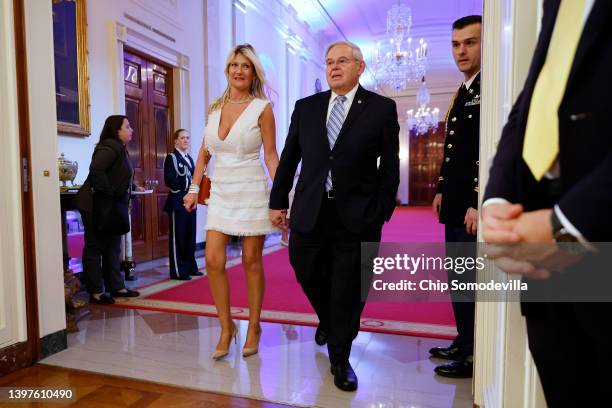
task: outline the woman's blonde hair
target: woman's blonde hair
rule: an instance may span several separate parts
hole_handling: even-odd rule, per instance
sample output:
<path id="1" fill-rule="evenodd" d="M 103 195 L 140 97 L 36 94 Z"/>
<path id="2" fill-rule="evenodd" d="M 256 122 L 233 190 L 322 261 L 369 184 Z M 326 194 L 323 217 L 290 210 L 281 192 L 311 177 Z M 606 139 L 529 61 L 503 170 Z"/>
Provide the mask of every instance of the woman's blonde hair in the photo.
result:
<path id="1" fill-rule="evenodd" d="M 226 62 L 224 71 L 227 79 L 227 85 L 223 94 L 212 103 L 209 109 L 209 113 L 222 108 L 223 105 L 229 101 L 230 97 L 230 93 L 229 68 L 231 63 L 239 53 L 249 60 L 254 70 L 254 77 L 249 91 L 250 95 L 256 98 L 268 99 L 266 93 L 267 85 L 263 68 L 254 48 L 249 44 L 242 44 L 234 47 L 229 53 Z"/>

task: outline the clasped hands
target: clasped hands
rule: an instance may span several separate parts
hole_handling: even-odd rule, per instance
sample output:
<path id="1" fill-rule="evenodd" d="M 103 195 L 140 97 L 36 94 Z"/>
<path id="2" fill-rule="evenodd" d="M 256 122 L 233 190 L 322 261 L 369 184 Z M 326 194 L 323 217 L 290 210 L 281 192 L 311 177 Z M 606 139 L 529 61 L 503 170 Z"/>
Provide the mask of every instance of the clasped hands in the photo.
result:
<path id="1" fill-rule="evenodd" d="M 271 223 L 275 226 L 284 230 L 288 229 L 287 216 L 287 211 L 286 209 L 280 210 L 274 209 L 270 209 L 269 216 Z"/>
<path id="2" fill-rule="evenodd" d="M 493 203 L 482 209 L 482 224 L 484 241 L 489 244 L 486 248 L 487 258 L 495 260 L 496 265 L 505 272 L 519 274 L 534 279 L 547 279 L 555 272 L 560 272 L 579 261 L 580 257 L 560 250 L 553 238 L 551 219 L 553 209 L 545 209 L 525 212 L 521 204 L 499 203 Z"/>

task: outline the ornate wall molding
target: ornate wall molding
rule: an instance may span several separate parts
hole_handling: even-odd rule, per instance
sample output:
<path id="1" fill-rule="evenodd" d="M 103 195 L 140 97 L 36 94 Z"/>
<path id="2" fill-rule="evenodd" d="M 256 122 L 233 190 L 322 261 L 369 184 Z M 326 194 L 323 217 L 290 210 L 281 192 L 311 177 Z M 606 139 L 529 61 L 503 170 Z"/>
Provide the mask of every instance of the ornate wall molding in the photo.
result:
<path id="1" fill-rule="evenodd" d="M 177 29 L 182 31 L 183 29 L 182 25 L 180 24 L 179 11 L 177 0 L 130 0 L 131 2 L 147 12 L 153 15 Z"/>
<path id="2" fill-rule="evenodd" d="M 159 60 L 167 64 L 173 68 L 173 81 L 174 87 L 173 98 L 175 126 L 190 128 L 190 83 L 189 79 L 190 57 L 177 51 L 176 49 L 163 44 L 156 39 L 130 27 L 120 22 L 116 22 L 114 31 L 117 56 L 114 79 L 115 99 L 115 112 L 125 113 L 125 93 L 123 79 L 124 47 L 127 46 Z"/>
<path id="3" fill-rule="evenodd" d="M 180 63 L 180 54 L 176 49 L 164 44 L 151 36 L 145 34 L 139 30 L 121 22 L 116 22 L 115 25 L 116 41 L 135 49 L 162 61 L 174 67 L 178 67 Z"/>
<path id="4" fill-rule="evenodd" d="M 306 23 L 300 21 L 297 17 L 296 11 L 290 6 L 286 5 L 280 0 L 234 0 L 234 2 L 239 2 L 245 5 L 246 12 L 253 10 L 261 17 L 277 30 L 285 41 L 291 45 L 298 55 L 309 61 L 312 60 L 319 68 L 323 69 L 322 60 L 320 63 L 318 57 L 304 38 L 311 37 L 314 41 L 315 37 Z M 296 32 L 288 27 L 293 27 L 302 33 Z M 289 24 L 285 23 L 287 21 L 291 22 Z"/>

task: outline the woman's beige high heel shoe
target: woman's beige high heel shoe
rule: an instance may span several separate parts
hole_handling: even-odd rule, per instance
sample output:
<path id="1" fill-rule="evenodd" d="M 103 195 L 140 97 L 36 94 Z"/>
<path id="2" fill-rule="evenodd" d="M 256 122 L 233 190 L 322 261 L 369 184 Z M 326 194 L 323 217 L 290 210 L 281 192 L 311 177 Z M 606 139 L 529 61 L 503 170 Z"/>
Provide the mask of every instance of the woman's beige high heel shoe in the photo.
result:
<path id="1" fill-rule="evenodd" d="M 212 359 L 216 360 L 220 360 L 221 359 L 229 354 L 229 345 L 228 348 L 224 350 L 216 349 L 212 356 Z M 236 339 L 238 330 L 236 325 L 233 321 L 232 323 L 233 327 L 232 333 L 229 344 L 231 345 L 232 338 L 234 341 L 234 343 L 238 343 Z"/>
<path id="2" fill-rule="evenodd" d="M 254 347 L 243 347 L 243 349 L 242 353 L 243 357 L 248 357 L 257 354 L 262 331 L 261 327 L 260 327 L 258 332 L 257 333 L 257 345 Z"/>

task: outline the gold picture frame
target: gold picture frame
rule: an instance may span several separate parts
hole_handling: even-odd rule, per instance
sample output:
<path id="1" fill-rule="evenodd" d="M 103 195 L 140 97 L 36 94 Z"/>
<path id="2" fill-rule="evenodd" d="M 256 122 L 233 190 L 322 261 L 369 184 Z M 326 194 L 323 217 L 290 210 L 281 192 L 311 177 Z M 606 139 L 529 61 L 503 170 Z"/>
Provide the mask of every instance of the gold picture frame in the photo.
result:
<path id="1" fill-rule="evenodd" d="M 88 64 L 87 35 L 86 0 L 51 0 L 53 9 L 53 33 L 55 70 L 56 106 L 58 134 L 84 136 L 91 135 L 90 116 L 89 83 Z"/>

